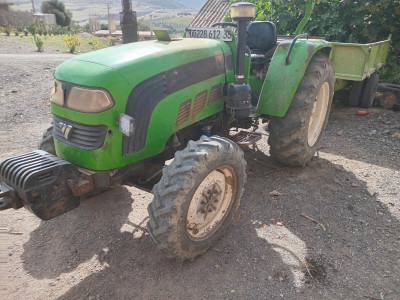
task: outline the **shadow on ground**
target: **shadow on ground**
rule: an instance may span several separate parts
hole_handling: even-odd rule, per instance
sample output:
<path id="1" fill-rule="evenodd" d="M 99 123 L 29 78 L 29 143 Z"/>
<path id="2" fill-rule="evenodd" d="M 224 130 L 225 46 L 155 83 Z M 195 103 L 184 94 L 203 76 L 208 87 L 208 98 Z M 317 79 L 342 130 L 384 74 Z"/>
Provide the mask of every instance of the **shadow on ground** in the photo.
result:
<path id="1" fill-rule="evenodd" d="M 50 279 L 55 290 L 66 281 L 72 287 L 59 298 L 64 299 L 158 299 L 228 299 L 382 299 L 399 299 L 400 291 L 399 222 L 376 197 L 369 196 L 365 182 L 359 180 L 351 173 L 325 159 L 315 158 L 307 168 L 282 168 L 274 164 L 269 157 L 260 152 L 246 152 L 246 158 L 249 164 L 249 176 L 241 206 L 232 225 L 220 242 L 193 262 L 180 263 L 166 258 L 152 246 L 150 238 L 144 229 L 147 218 L 145 210 L 150 195 L 132 198 L 128 188 L 122 187 L 86 201 L 81 207 L 52 221 L 41 223 L 24 246 L 23 260 L 25 269 L 36 279 Z M 87 274 L 82 281 L 67 276 L 73 273 Z M 269 195 L 274 190 L 279 191 L 279 196 Z"/>

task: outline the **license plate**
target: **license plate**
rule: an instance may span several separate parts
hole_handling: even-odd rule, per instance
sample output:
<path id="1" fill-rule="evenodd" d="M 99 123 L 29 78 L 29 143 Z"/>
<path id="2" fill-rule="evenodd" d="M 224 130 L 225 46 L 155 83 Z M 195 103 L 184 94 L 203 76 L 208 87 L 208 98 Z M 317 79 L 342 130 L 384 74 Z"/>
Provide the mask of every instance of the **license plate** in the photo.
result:
<path id="1" fill-rule="evenodd" d="M 193 38 L 202 38 L 219 40 L 224 41 L 232 41 L 233 34 L 231 30 L 223 28 L 187 28 L 187 33 L 186 37 Z"/>

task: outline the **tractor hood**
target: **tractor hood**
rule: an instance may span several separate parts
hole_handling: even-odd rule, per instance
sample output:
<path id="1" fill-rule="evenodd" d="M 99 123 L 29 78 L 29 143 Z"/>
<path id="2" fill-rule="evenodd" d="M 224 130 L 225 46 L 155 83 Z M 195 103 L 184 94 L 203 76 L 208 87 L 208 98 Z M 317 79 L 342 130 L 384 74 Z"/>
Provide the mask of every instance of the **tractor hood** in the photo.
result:
<path id="1" fill-rule="evenodd" d="M 134 86 L 145 79 L 164 71 L 173 69 L 184 64 L 210 57 L 223 55 L 224 52 L 230 52 L 229 47 L 224 43 L 218 41 L 205 39 L 179 39 L 168 42 L 164 41 L 150 41 L 134 43 L 112 47 L 77 56 L 61 64 L 56 70 L 55 77 L 60 80 L 82 85 L 93 86 L 98 86 L 103 81 L 101 77 L 105 77 L 114 76 L 124 80 L 129 86 Z"/>

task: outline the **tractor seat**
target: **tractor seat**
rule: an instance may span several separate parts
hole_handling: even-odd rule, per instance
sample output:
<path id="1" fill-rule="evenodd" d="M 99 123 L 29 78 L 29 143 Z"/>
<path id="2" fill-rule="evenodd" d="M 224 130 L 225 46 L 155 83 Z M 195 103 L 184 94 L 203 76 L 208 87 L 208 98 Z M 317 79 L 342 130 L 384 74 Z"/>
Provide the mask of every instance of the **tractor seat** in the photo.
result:
<path id="1" fill-rule="evenodd" d="M 275 47 L 277 43 L 277 36 L 276 27 L 274 23 L 269 21 L 257 21 L 249 24 L 247 30 L 247 45 L 250 49 L 252 54 L 251 57 L 251 62 L 252 67 L 262 67 L 266 58 L 266 53 Z"/>

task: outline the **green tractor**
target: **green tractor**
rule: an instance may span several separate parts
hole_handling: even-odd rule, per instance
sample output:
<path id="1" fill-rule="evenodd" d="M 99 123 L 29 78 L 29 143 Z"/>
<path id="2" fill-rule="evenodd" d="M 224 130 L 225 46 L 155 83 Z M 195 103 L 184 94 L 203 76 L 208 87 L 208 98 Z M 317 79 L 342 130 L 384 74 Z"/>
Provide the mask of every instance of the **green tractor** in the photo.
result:
<path id="1" fill-rule="evenodd" d="M 0 164 L 0 210 L 25 207 L 41 219 L 48 220 L 79 206 L 81 199 L 122 184 L 138 187 L 153 193 L 154 197 L 148 208 L 149 215 L 148 230 L 157 247 L 169 257 L 175 257 L 181 260 L 191 259 L 203 253 L 218 240 L 227 228 L 239 205 L 246 180 L 246 163 L 240 146 L 252 144 L 261 137 L 251 129 L 257 128 L 260 120 L 268 120 L 270 153 L 277 160 L 290 166 L 304 166 L 312 159 L 327 122 L 334 90 L 334 71 L 329 58 L 331 44 L 323 40 L 307 39 L 302 35 L 278 42 L 275 25 L 271 22 L 253 22 L 255 8 L 253 4 L 242 2 L 231 6 L 231 15 L 235 23 L 217 23 L 215 28 L 189 28 L 186 38 L 172 39 L 158 32 L 159 40 L 127 44 L 80 55 L 63 63 L 56 68 L 54 86 L 51 96 L 52 126 L 45 133 L 39 150 L 7 159 Z M 240 133 L 230 137 L 230 128 L 242 128 Z"/>

